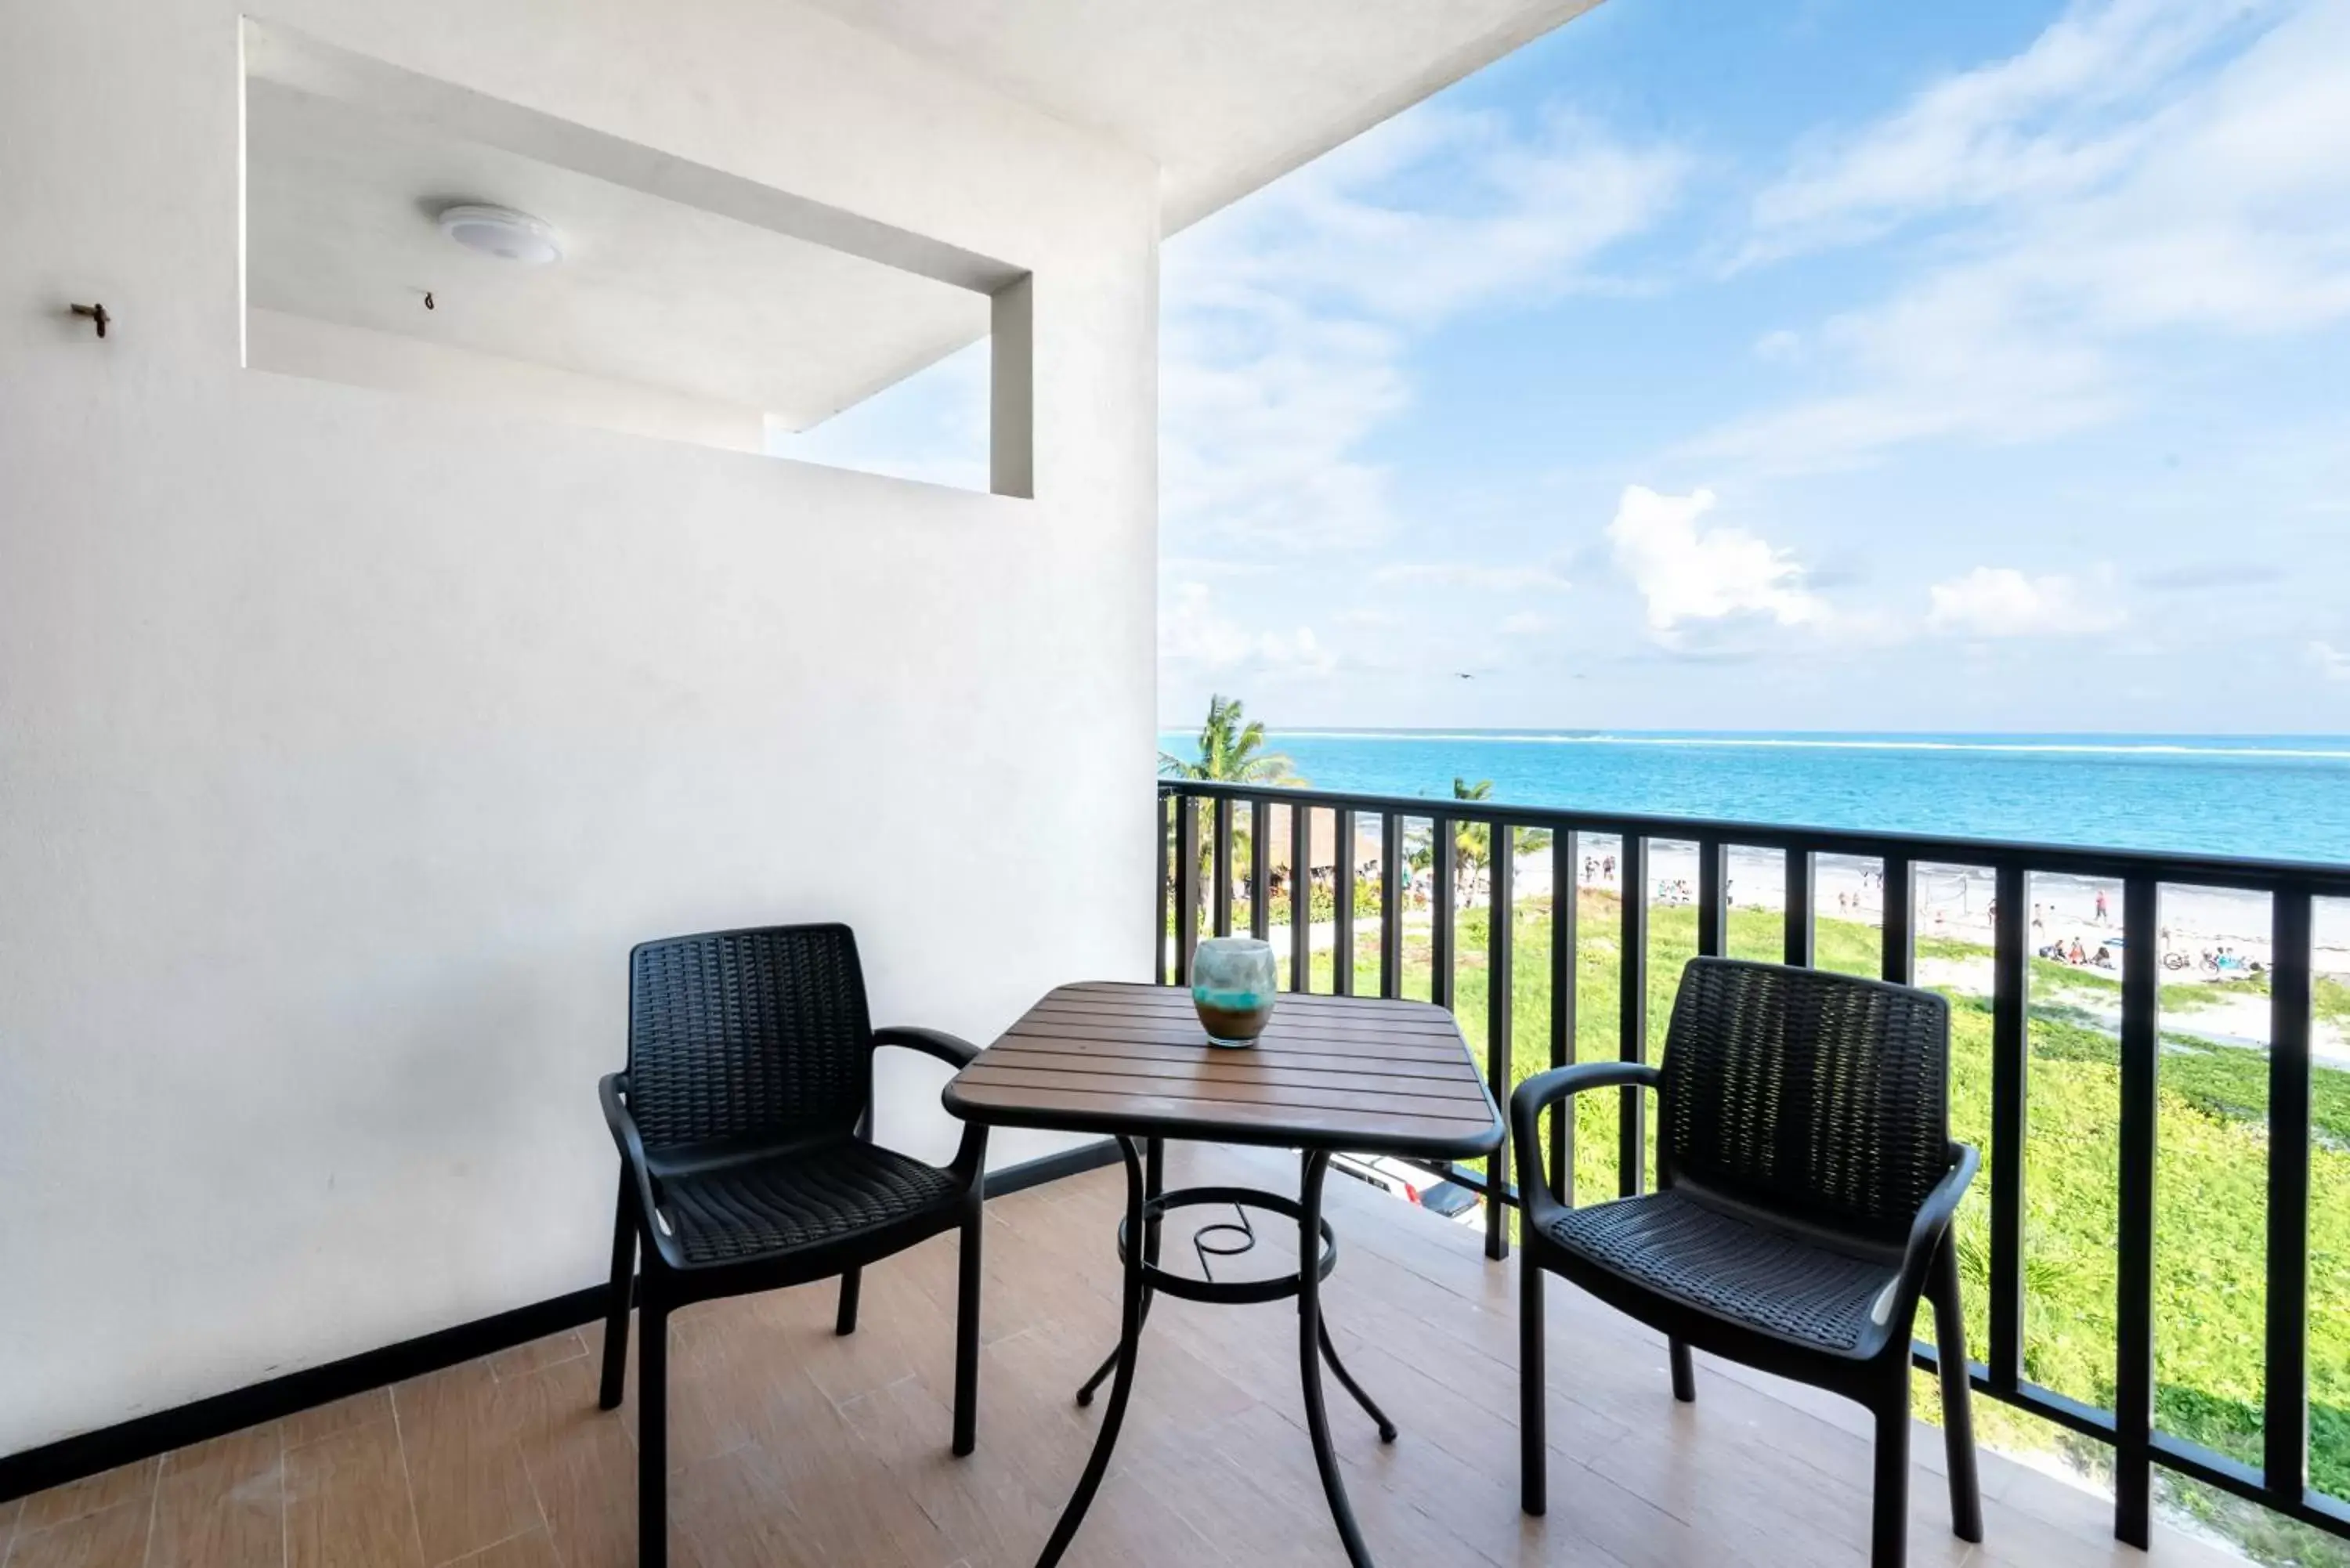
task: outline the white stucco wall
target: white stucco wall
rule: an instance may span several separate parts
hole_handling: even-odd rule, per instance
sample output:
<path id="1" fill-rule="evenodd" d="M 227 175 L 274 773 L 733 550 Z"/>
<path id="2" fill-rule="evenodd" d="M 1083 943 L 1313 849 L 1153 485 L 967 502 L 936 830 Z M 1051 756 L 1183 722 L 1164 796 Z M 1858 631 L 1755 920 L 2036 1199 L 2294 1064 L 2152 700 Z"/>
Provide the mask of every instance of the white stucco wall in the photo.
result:
<path id="1" fill-rule="evenodd" d="M 843 917 L 858 927 L 878 1016 L 988 1037 L 1051 982 L 1145 971 L 1151 889 L 1156 195 L 1149 166 L 785 0 L 583 7 L 567 0 L 281 0 L 265 20 L 1033 269 L 1035 501 L 971 494 L 239 368 L 236 0 L 79 0 L 0 9 L 0 1453 L 592 1283 L 605 1263 L 613 1167 L 592 1085 L 622 1058 L 625 950 L 642 936 L 778 919 Z M 951 1141 L 926 1064 L 900 1063 L 884 1083 L 883 1134 L 934 1149 Z M 102 345 L 64 306 L 94 298 L 117 320 Z M 999 1163 L 1052 1146 L 1002 1137 Z"/>

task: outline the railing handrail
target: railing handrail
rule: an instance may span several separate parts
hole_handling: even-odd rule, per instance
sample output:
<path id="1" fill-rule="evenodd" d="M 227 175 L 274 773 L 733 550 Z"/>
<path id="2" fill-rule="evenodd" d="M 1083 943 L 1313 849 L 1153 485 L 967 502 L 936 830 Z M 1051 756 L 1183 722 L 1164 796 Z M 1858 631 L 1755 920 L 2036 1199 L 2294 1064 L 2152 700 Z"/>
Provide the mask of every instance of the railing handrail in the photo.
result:
<path id="1" fill-rule="evenodd" d="M 1236 916 L 1236 829 L 1245 809 L 1253 843 L 1246 891 L 1250 931 L 1269 934 L 1269 850 L 1285 849 L 1293 870 L 1310 860 L 1314 812 L 1330 812 L 1334 829 L 1332 987 L 1342 993 L 1354 987 L 1357 829 L 1364 816 L 1380 817 L 1378 991 L 1401 995 L 1403 877 L 1404 820 L 1430 822 L 1430 998 L 1449 1008 L 1460 939 L 1456 898 L 1459 826 L 1552 830 L 1552 888 L 1575 888 L 1589 835 L 1618 839 L 1617 1054 L 1627 1062 L 1648 1059 L 1650 842 L 1697 846 L 1697 951 L 1719 956 L 1728 945 L 1731 848 L 1777 850 L 1784 856 L 1783 953 L 1788 964 L 1813 964 L 1817 856 L 1878 861 L 1883 979 L 1908 983 L 1915 978 L 1918 868 L 1939 865 L 1992 872 L 1990 1124 L 1987 1154 L 1990 1317 L 1985 1362 L 1970 1362 L 1970 1381 L 1986 1394 L 2115 1448 L 2116 1535 L 2143 1549 L 2147 1541 L 2156 1465 L 2350 1538 L 2350 1501 L 2309 1487 L 2307 1459 L 2314 900 L 2350 896 L 2350 865 L 1707 819 L 1427 796 L 1414 797 L 1161 775 L 1158 783 L 1159 978 L 1184 981 L 1201 926 L 1227 935 Z M 2262 1462 L 2255 1467 L 2155 1426 L 2155 1190 L 2162 955 L 2150 935 L 2164 884 L 2270 895 L 2267 1201 Z M 2025 1126 L 2031 1062 L 2029 879 L 2036 874 L 2117 881 L 2122 892 L 2121 1009 L 2118 1031 L 2115 1408 L 2101 1410 L 2024 1376 Z M 1507 1103 L 1513 1072 L 1513 854 L 1487 857 L 1487 1077 L 1497 1102 Z M 1549 1065 L 1575 1057 L 1579 898 L 1550 899 Z M 1484 1195 L 1487 1254 L 1507 1256 L 1505 1206 L 1517 1205 L 1503 1149 L 1482 1176 L 1449 1164 L 1429 1168 Z M 1630 1094 L 1619 1100 L 1618 1182 L 1627 1197 L 1644 1181 L 1644 1101 Z M 1574 1125 L 1553 1106 L 1549 1121 L 1551 1186 L 1567 1188 Z M 1311 988 L 1311 914 L 1290 921 L 1290 990 Z M 1273 845 L 1272 809 L 1292 806 L 1285 846 Z M 1918 1365 L 1933 1369 L 1934 1347 L 1917 1345 Z"/>
<path id="2" fill-rule="evenodd" d="M 1432 796 L 1403 796 L 1161 775 L 1157 781 L 1159 794 L 1322 808 L 1343 807 L 1369 815 L 1466 821 L 1487 825 L 1617 834 L 1669 842 L 1718 841 L 1744 847 L 1794 849 L 1868 859 L 1897 854 L 1916 862 L 1991 868 L 2012 865 L 2071 877 L 2150 877 L 2160 881 L 2262 891 L 2307 888 L 2322 896 L 2350 896 L 2350 863 L 2277 859 L 1846 828 L 1547 806 Z"/>

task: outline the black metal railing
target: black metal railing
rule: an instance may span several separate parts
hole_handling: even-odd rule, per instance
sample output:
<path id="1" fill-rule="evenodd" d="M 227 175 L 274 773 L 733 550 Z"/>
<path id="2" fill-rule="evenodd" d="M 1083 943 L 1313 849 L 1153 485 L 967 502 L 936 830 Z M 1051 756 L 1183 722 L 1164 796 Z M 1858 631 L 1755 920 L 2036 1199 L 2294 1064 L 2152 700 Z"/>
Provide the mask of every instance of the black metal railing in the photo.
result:
<path id="1" fill-rule="evenodd" d="M 1344 994 L 1354 985 L 1357 823 L 1379 818 L 1379 995 L 1402 995 L 1405 824 L 1425 824 L 1429 881 L 1430 1001 L 1452 1005 L 1457 959 L 1457 830 L 1468 825 L 1489 832 L 1487 1075 L 1497 1104 L 1513 1090 L 1513 959 L 1514 834 L 1530 828 L 1551 834 L 1548 1066 L 1575 1061 L 1579 867 L 1592 839 L 1618 841 L 1618 1054 L 1629 1062 L 1648 1056 L 1650 841 L 1697 846 L 1696 951 L 1721 955 L 1729 945 L 1729 850 L 1776 850 L 1784 856 L 1784 962 L 1814 962 L 1815 863 L 1823 855 L 1877 863 L 1882 871 L 1882 978 L 1908 984 L 1915 979 L 1916 877 L 1921 865 L 1987 870 L 1993 880 L 1987 1355 L 1970 1368 L 1978 1390 L 2114 1449 L 2116 1536 L 2146 1546 L 2157 1465 L 2341 1536 L 2350 1536 L 2350 1502 L 2308 1484 L 2308 1402 L 2314 899 L 2350 897 L 2350 867 L 1524 807 L 1168 779 L 1159 782 L 1159 981 L 1183 984 L 1204 921 L 1218 935 L 1232 930 L 1236 814 L 1249 814 L 1248 920 L 1253 935 L 1270 933 L 1273 807 L 1286 808 L 1289 898 L 1289 989 L 1311 989 L 1314 819 L 1332 820 L 1333 989 Z M 2159 890 L 2168 885 L 2266 893 L 2272 902 L 2262 1460 L 2257 1467 L 2156 1428 L 2155 1242 L 2160 984 Z M 2085 1403 L 2024 1376 L 2025 1135 L 2030 1077 L 2031 877 L 2049 875 L 2121 885 L 2116 1358 L 2112 1409 Z M 1506 1147 L 1482 1172 L 1443 1164 L 1430 1168 L 1483 1195 L 1487 1255 L 1507 1256 L 1513 1188 Z M 1624 1195 L 1640 1190 L 1648 1137 L 1642 1096 L 1627 1088 L 1620 1098 L 1617 1169 Z M 1573 1121 L 1554 1106 L 1547 1127 L 1550 1183 L 1571 1201 Z M 1204 805 L 1213 888 L 1202 911 L 1201 829 Z M 1932 1371 L 1935 1348 L 1918 1344 L 1917 1364 Z"/>

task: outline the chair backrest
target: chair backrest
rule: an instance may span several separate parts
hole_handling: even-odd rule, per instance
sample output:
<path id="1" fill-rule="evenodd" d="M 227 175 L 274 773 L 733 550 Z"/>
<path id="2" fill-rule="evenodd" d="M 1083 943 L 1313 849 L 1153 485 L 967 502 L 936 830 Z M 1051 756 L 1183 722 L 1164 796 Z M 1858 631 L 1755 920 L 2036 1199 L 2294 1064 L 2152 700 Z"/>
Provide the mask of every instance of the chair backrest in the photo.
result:
<path id="1" fill-rule="evenodd" d="M 643 942 L 629 954 L 629 1104 L 649 1149 L 767 1135 L 784 1138 L 851 1129 L 864 1111 L 870 1093 L 871 1026 L 853 933 L 846 926 L 827 923 L 712 932 Z"/>
<path id="2" fill-rule="evenodd" d="M 1925 1198 L 1950 1168 L 1948 1003 L 1934 992 L 1825 971 L 1700 957 L 1687 965 L 1676 999 L 1660 1069 L 1659 1134 L 1667 1180 L 1686 1180 L 1742 1202 L 1874 1241 L 1898 1242 Z"/>

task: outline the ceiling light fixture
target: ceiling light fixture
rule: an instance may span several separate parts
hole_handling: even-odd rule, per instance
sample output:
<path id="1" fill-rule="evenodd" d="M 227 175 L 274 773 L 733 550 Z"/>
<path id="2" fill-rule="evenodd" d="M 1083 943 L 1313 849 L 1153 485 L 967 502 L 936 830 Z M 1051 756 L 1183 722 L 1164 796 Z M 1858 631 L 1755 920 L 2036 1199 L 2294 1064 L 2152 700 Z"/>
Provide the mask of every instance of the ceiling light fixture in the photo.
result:
<path id="1" fill-rule="evenodd" d="M 447 207 L 439 213 L 438 225 L 443 234 L 461 245 L 483 254 L 532 265 L 542 265 L 559 260 L 563 253 L 553 227 L 541 220 L 513 209 L 492 204 L 466 203 Z"/>

